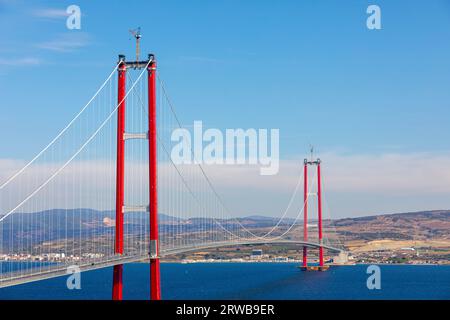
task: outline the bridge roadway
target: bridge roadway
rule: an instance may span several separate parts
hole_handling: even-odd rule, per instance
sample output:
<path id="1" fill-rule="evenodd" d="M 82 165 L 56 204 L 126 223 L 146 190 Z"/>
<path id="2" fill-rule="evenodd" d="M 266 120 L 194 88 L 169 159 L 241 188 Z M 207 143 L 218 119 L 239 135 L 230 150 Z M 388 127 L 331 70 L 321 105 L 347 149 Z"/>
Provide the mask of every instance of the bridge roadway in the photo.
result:
<path id="1" fill-rule="evenodd" d="M 0 274 L 0 288 L 18 285 L 31 282 L 69 275 L 67 271 L 70 264 L 65 263 L 60 265 L 51 265 L 41 268 L 37 271 L 26 274 L 26 269 L 16 273 L 12 272 L 4 275 Z M 196 246 L 189 246 L 163 250 L 160 251 L 160 256 L 163 257 L 182 253 L 221 247 L 245 245 L 287 244 L 293 244 L 315 248 L 319 248 L 321 246 L 317 243 L 289 240 L 260 240 L 225 241 L 223 242 L 207 243 Z M 84 262 L 77 264 L 72 264 L 77 266 L 82 272 L 105 268 L 120 264 L 124 264 L 144 261 L 149 258 L 148 255 L 139 255 L 131 256 L 123 255 L 119 256 L 118 255 L 95 261 Z M 345 250 L 323 244 L 323 248 L 336 252 L 341 252 Z"/>

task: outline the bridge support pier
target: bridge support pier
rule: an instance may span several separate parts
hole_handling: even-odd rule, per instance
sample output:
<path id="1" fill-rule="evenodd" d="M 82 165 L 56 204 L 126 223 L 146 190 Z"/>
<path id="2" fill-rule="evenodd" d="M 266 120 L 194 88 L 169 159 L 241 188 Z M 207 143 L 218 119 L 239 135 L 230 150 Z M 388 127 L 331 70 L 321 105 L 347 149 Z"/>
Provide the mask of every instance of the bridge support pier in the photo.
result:
<path id="1" fill-rule="evenodd" d="M 113 268 L 113 288 L 112 299 L 115 300 L 122 300 L 123 296 L 123 278 L 122 280 L 123 274 L 123 265 L 121 264 L 119 265 L 115 265 Z"/>
<path id="2" fill-rule="evenodd" d="M 324 268 L 323 247 L 323 242 L 322 221 L 322 210 L 321 183 L 321 176 L 320 163 L 320 159 L 318 159 L 317 162 L 317 172 L 318 182 L 317 180 L 318 186 L 318 195 L 317 193 L 318 199 L 318 235 L 320 247 L 319 248 L 319 270 L 323 270 Z"/>
<path id="3" fill-rule="evenodd" d="M 125 121 L 126 107 L 125 103 L 126 91 L 126 71 L 125 56 L 119 56 L 118 77 L 118 108 L 117 115 L 118 113 L 117 128 L 117 151 L 116 174 L 116 210 L 115 233 L 115 254 L 123 254 L 123 242 L 124 206 L 124 189 L 125 167 L 125 142 L 124 138 L 125 132 Z"/>
<path id="4" fill-rule="evenodd" d="M 125 142 L 124 138 L 125 132 L 125 115 L 126 111 L 125 107 L 126 87 L 126 69 L 125 56 L 121 55 L 119 56 L 118 75 L 118 103 L 117 140 L 117 151 L 116 174 L 116 206 L 115 229 L 115 245 L 114 250 L 115 254 L 123 254 L 123 243 L 124 239 L 123 235 L 124 215 L 124 185 L 125 163 Z M 122 281 L 123 265 L 115 265 L 113 273 L 113 292 L 112 296 L 113 300 L 122 300 L 122 295 L 123 285 Z"/>
<path id="5" fill-rule="evenodd" d="M 304 161 L 304 208 L 303 206 L 304 213 L 303 234 L 304 232 L 303 239 L 305 243 L 308 241 L 308 214 L 307 216 L 308 208 L 308 184 L 307 186 L 308 180 L 308 167 L 307 169 L 308 164 L 306 158 Z M 302 269 L 306 269 L 307 267 L 307 248 L 305 245 L 303 248 L 303 252 Z"/>
<path id="6" fill-rule="evenodd" d="M 156 61 L 153 55 L 149 56 L 148 75 L 148 114 L 149 132 L 148 136 L 149 146 L 149 195 L 150 203 L 149 207 L 150 215 L 150 283 L 151 289 L 150 296 L 151 300 L 161 300 L 160 275 L 159 246 L 158 217 L 157 178 L 157 135 L 156 112 Z"/>

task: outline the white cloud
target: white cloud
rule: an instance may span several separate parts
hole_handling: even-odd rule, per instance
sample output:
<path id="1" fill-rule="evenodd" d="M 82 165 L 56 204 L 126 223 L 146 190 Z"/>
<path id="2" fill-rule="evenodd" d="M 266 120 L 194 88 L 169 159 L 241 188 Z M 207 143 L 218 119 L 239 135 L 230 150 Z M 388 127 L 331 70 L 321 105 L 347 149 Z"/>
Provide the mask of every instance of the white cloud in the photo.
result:
<path id="1" fill-rule="evenodd" d="M 398 154 L 362 155 L 346 155 L 330 153 L 321 155 L 323 180 L 329 191 L 346 192 L 356 193 L 361 192 L 394 193 L 403 195 L 407 194 L 412 195 L 423 194 L 450 193 L 450 154 L 438 154 L 420 153 Z M 264 177 L 259 175 L 259 168 L 255 166 L 237 166 L 217 165 L 205 167 L 214 181 L 222 187 L 236 187 L 283 191 L 291 190 L 296 183 L 303 164 L 303 160 L 300 156 L 298 160 L 280 160 L 280 173 L 272 177 Z M 313 167 L 308 170 L 313 171 Z"/>
<path id="2" fill-rule="evenodd" d="M 363 215 L 388 212 L 433 209 L 444 209 L 450 207 L 450 154 L 413 153 L 407 154 L 347 155 L 330 153 L 321 155 L 325 197 L 332 202 L 333 217 Z M 226 204 L 235 215 L 261 214 L 278 216 L 283 212 L 299 179 L 303 160 L 281 160 L 279 174 L 274 176 L 260 176 L 258 166 L 215 165 L 203 166 L 211 181 Z M 113 160 L 107 163 L 100 161 L 79 161 L 71 164 L 53 181 L 40 192 L 22 211 L 51 207 L 90 207 L 100 209 L 111 209 L 114 205 L 115 169 Z M 33 166 L 17 181 L 0 191 L 2 212 L 18 203 L 48 177 L 61 164 L 53 163 Z M 172 205 L 181 189 L 185 200 L 191 198 L 171 164 L 161 163 L 159 167 L 160 211 L 169 214 L 178 208 Z M 126 178 L 127 203 L 136 205 L 146 201 L 148 194 L 146 182 L 148 173 L 146 164 L 128 163 Z M 180 165 L 179 169 L 194 192 L 204 195 L 200 199 L 215 199 L 197 167 Z M 23 165 L 24 161 L 8 160 L 0 160 L 0 181 L 4 181 Z M 292 211 L 287 215 L 291 217 L 296 215 L 303 198 L 301 183 Z M 187 214 L 198 215 L 198 207 L 191 203 L 189 207 L 183 209 Z M 311 168 L 311 181 L 314 176 Z"/>
<path id="3" fill-rule="evenodd" d="M 75 32 L 71 32 L 63 34 L 56 38 L 56 39 L 44 42 L 38 44 L 37 47 L 48 50 L 60 52 L 71 52 L 86 46 L 90 44 L 90 39 L 89 35 L 85 33 Z"/>
<path id="4" fill-rule="evenodd" d="M 343 192 L 392 193 L 400 195 L 416 195 L 444 193 L 450 193 L 450 154 L 415 153 L 405 154 L 393 154 L 369 155 L 349 155 L 327 154 L 323 155 L 325 176 L 329 190 Z"/>
<path id="5" fill-rule="evenodd" d="M 39 59 L 34 57 L 25 57 L 23 58 L 14 58 L 8 59 L 4 58 L 0 58 L 0 65 L 3 66 L 34 66 L 41 65 L 43 61 Z"/>
<path id="6" fill-rule="evenodd" d="M 54 8 L 43 8 L 39 9 L 36 9 L 32 11 L 33 16 L 42 18 L 55 19 L 61 19 L 69 16 L 69 15 L 66 11 L 66 9 Z"/>

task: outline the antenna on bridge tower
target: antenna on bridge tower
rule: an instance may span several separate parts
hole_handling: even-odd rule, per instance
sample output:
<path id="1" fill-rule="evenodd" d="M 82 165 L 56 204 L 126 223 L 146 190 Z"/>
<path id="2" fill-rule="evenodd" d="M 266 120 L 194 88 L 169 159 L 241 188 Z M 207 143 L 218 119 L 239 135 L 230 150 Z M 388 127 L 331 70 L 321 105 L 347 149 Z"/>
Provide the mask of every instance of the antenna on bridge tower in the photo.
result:
<path id="1" fill-rule="evenodd" d="M 140 48 L 140 40 L 142 36 L 141 33 L 141 29 L 139 26 L 138 28 L 130 30 L 129 31 L 133 36 L 136 40 L 136 62 L 139 62 Z"/>

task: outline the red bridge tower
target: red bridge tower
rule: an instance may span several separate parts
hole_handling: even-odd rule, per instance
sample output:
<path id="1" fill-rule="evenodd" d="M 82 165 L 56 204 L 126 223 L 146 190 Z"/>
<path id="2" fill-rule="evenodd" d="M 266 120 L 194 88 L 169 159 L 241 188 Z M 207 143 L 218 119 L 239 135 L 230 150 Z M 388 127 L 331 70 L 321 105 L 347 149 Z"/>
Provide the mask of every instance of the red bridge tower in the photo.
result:
<path id="1" fill-rule="evenodd" d="M 317 170 L 317 188 L 318 210 L 318 229 L 319 251 L 319 266 L 308 266 L 307 256 L 308 250 L 306 244 L 303 248 L 303 261 L 301 269 L 305 271 L 310 270 L 314 270 L 325 271 L 329 267 L 324 265 L 323 250 L 323 242 L 322 219 L 322 201 L 321 178 L 321 161 L 320 159 L 308 161 L 307 159 L 304 159 L 304 210 L 303 239 L 305 243 L 308 242 L 308 200 L 310 193 L 308 193 L 308 166 L 316 166 Z"/>
<path id="2" fill-rule="evenodd" d="M 147 61 L 139 61 L 127 62 L 124 55 L 119 55 L 118 70 L 118 109 L 117 138 L 116 206 L 115 245 L 115 253 L 122 255 L 124 252 L 124 236 L 123 232 L 124 214 L 127 211 L 149 211 L 150 221 L 150 276 L 151 286 L 150 298 L 153 300 L 161 300 L 160 277 L 159 248 L 158 237 L 158 213 L 157 190 L 157 170 L 156 103 L 156 62 L 154 54 L 150 54 Z M 127 207 L 124 203 L 125 152 L 125 141 L 128 139 L 148 139 L 149 147 L 149 204 L 141 207 Z M 147 68 L 148 76 L 148 132 L 144 133 L 126 133 L 125 128 L 125 122 L 126 108 L 125 104 L 126 96 L 126 76 L 127 68 L 140 69 Z M 112 298 L 115 300 L 122 300 L 122 295 L 123 283 L 122 279 L 123 269 L 123 264 L 114 265 L 113 278 L 113 287 Z"/>

